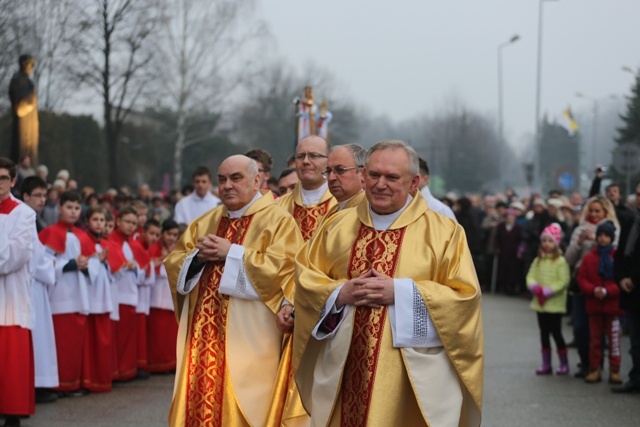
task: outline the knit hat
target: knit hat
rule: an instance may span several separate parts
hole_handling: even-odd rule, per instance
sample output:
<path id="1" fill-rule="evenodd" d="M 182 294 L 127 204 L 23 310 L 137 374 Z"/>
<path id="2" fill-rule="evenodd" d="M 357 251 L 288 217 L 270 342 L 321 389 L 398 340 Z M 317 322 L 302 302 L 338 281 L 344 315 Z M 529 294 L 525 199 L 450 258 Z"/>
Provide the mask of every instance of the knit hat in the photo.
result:
<path id="1" fill-rule="evenodd" d="M 564 206 L 564 202 L 561 199 L 557 198 L 551 198 L 547 200 L 547 204 L 550 206 L 552 206 L 559 210 L 560 209 Z"/>
<path id="2" fill-rule="evenodd" d="M 541 238 L 547 236 L 552 238 L 556 245 L 559 246 L 562 236 L 562 229 L 558 223 L 553 223 L 544 228 L 541 234 Z"/>
<path id="3" fill-rule="evenodd" d="M 539 198 L 533 201 L 533 206 L 541 206 L 545 208 L 546 208 L 546 204 L 544 200 Z"/>
<path id="4" fill-rule="evenodd" d="M 597 236 L 600 234 L 604 234 L 610 237 L 612 241 L 615 239 L 615 233 L 616 229 L 615 226 L 612 221 L 606 221 L 597 226 L 596 235 Z"/>
<path id="5" fill-rule="evenodd" d="M 526 207 L 525 206 L 522 202 L 516 201 L 515 201 L 510 204 L 510 206 L 511 208 L 520 210 L 520 211 L 524 212 L 526 211 Z"/>

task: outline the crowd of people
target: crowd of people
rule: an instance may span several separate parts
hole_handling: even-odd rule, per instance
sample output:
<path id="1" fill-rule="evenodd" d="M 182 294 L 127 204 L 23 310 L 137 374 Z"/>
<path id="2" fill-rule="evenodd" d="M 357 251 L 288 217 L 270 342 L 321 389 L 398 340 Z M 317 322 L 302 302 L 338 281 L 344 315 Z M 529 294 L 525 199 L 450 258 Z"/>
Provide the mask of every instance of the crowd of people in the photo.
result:
<path id="1" fill-rule="evenodd" d="M 552 374 L 551 336 L 560 362 L 556 375 L 569 374 L 568 347 L 561 332 L 561 317 L 571 311 L 575 345 L 581 358 L 577 375 L 589 382 L 601 381 L 603 334 L 607 334 L 610 380 L 616 392 L 640 392 L 640 185 L 625 205 L 618 186 L 611 183 L 600 196 L 601 172 L 597 172 L 589 197 L 557 191 L 522 198 L 509 188 L 504 194 L 433 197 L 429 189 L 429 166 L 410 146 L 398 141 L 384 141 L 367 150 L 355 144 L 333 147 L 315 135 L 302 139 L 277 178 L 270 154 L 259 148 L 225 159 L 218 168 L 216 187 L 210 169 L 201 165 L 193 171 L 191 184 L 173 192 L 152 192 L 147 184 L 140 185 L 134 195 L 126 186 L 99 194 L 91 187 L 82 187 L 63 169 L 50 181 L 45 165 L 33 168 L 27 155 L 17 164 L 0 157 L 0 347 L 12 350 L 0 353 L 0 414 L 6 415 L 5 425 L 20 425 L 20 417 L 34 413 L 35 403 L 110 391 L 113 383 L 176 372 L 177 379 L 170 414 L 170 425 L 271 425 L 346 422 L 362 425 L 378 417 L 393 425 L 479 424 L 482 404 L 483 340 L 479 290 L 532 296 L 531 308 L 537 312 L 542 354 L 538 375 Z M 620 329 L 630 333 L 633 370 L 624 385 L 620 373 Z M 391 391 L 400 397 L 396 405 L 375 405 Z M 441 399 L 424 392 L 435 384 L 446 392 Z"/>

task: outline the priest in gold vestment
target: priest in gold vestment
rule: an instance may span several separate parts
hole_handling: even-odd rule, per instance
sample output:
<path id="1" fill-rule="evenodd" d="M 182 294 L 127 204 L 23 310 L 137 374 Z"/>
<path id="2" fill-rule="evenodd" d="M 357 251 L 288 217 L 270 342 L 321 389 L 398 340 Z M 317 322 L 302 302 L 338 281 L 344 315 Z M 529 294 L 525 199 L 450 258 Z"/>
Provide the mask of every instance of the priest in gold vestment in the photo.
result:
<path id="1" fill-rule="evenodd" d="M 301 232 L 305 242 L 309 240 L 323 220 L 338 203 L 328 190 L 327 180 L 324 175 L 329 153 L 329 143 L 324 139 L 315 135 L 310 135 L 300 140 L 296 148 L 295 159 L 295 169 L 300 182 L 293 191 L 279 198 L 277 203 L 292 215 Z M 308 426 L 309 419 L 299 397 L 292 372 L 283 416 L 283 426 L 288 427 L 304 427 Z M 293 293 L 285 295 L 286 301 L 278 315 L 278 328 L 284 333 L 290 333 L 293 327 L 293 318 L 290 314 L 293 310 L 294 297 Z M 283 358 L 290 357 L 292 348 L 292 338 L 289 334 L 285 339 L 285 346 Z"/>
<path id="2" fill-rule="evenodd" d="M 295 377 L 304 406 L 310 414 L 312 426 L 480 426 L 483 384 L 483 332 L 481 316 L 481 293 L 463 229 L 453 221 L 430 210 L 419 190 L 418 158 L 414 150 L 401 141 L 382 141 L 369 150 L 365 166 L 365 200 L 355 208 L 339 212 L 325 220 L 313 238 L 305 245 L 296 258 L 295 318 L 293 360 Z"/>
<path id="3" fill-rule="evenodd" d="M 261 193 L 259 189 L 260 177 L 256 162 L 244 156 L 231 156 L 222 163 L 218 171 L 219 191 L 223 204 L 196 219 L 189 227 L 164 262 L 168 275 L 180 324 L 178 340 L 178 368 L 169 420 L 170 426 L 279 426 L 288 378 L 279 371 L 282 341 L 282 335 L 276 328 L 275 317 L 282 304 L 285 294 L 291 294 L 293 285 L 294 257 L 304 242 L 292 217 L 283 209 L 277 206 L 270 192 Z"/>
<path id="4" fill-rule="evenodd" d="M 313 135 L 303 138 L 296 147 L 295 162 L 296 173 L 300 181 L 298 185 L 293 191 L 279 198 L 277 203 L 291 213 L 299 227 L 305 241 L 309 240 L 323 219 L 337 203 L 328 189 L 327 181 L 324 174 L 327 164 L 327 158 L 329 154 L 329 145 L 327 141 L 320 137 Z"/>
<path id="5" fill-rule="evenodd" d="M 330 151 L 327 161 L 327 167 L 324 174 L 328 183 L 329 190 L 336 200 L 337 204 L 334 208 L 330 210 L 327 216 L 328 217 L 341 210 L 357 206 L 365 197 L 364 190 L 364 178 L 363 171 L 366 152 L 359 144 L 348 144 L 347 145 L 333 146 Z"/>

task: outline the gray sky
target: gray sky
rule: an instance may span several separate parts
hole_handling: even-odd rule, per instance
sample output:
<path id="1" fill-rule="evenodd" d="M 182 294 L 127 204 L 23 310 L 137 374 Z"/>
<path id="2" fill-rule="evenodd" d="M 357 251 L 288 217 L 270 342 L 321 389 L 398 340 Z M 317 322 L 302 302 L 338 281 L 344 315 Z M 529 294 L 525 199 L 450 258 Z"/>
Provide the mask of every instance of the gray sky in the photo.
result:
<path id="1" fill-rule="evenodd" d="M 497 47 L 517 33 L 521 39 L 503 50 L 504 120 L 505 137 L 516 147 L 532 136 L 535 125 L 536 67 L 539 0 L 327 0 L 319 2 L 273 0 L 259 0 L 258 14 L 268 22 L 276 40 L 278 54 L 301 68 L 311 60 L 330 70 L 348 90 L 348 94 L 359 104 L 367 107 L 375 114 L 384 114 L 396 121 L 412 118 L 421 113 L 433 113 L 454 98 L 483 113 L 497 116 L 498 92 Z M 590 111 L 594 103 L 575 97 L 576 91 L 599 101 L 601 111 L 613 103 L 605 98 L 613 94 L 621 97 L 629 93 L 633 75 L 620 69 L 625 65 L 637 70 L 640 65 L 640 0 L 558 0 L 543 2 L 543 36 L 541 115 L 557 116 L 569 105 L 574 111 Z M 585 128 L 589 123 L 578 123 Z"/>

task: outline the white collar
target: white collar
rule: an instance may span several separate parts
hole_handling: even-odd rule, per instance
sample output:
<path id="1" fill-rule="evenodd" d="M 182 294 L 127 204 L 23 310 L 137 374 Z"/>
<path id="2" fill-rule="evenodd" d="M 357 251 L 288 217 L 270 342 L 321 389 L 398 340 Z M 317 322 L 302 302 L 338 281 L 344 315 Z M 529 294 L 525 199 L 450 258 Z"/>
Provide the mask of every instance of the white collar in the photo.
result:
<path id="1" fill-rule="evenodd" d="M 358 195 L 364 190 L 360 190 L 360 191 L 350 198 L 342 202 L 338 202 L 339 208 L 339 210 L 343 210 L 347 203 L 357 196 Z"/>
<path id="2" fill-rule="evenodd" d="M 236 211 L 228 211 L 229 217 L 233 219 L 240 218 L 249 208 L 253 203 L 259 199 L 262 195 L 260 191 L 258 191 L 252 200 L 246 205 L 240 209 Z"/>
<path id="3" fill-rule="evenodd" d="M 317 204 L 321 199 L 324 194 L 328 188 L 328 183 L 325 181 L 319 188 L 311 190 L 306 190 L 300 185 L 301 194 L 302 202 L 306 207 Z"/>
<path id="4" fill-rule="evenodd" d="M 372 210 L 369 204 L 369 210 L 373 224 L 375 229 L 379 231 L 383 230 L 387 230 L 390 225 L 398 218 L 407 207 L 412 200 L 412 196 L 408 195 L 407 201 L 403 207 L 399 210 L 395 212 L 390 214 L 382 215 L 376 213 Z"/>

